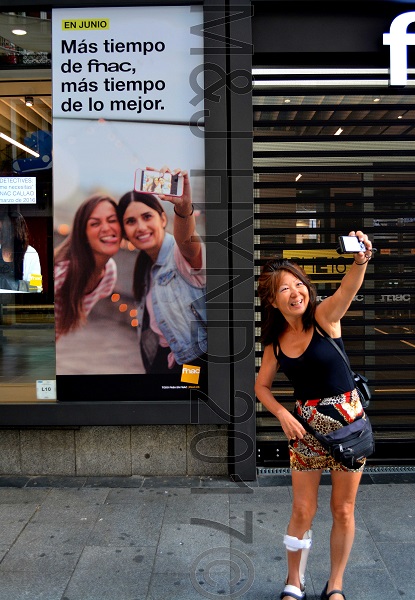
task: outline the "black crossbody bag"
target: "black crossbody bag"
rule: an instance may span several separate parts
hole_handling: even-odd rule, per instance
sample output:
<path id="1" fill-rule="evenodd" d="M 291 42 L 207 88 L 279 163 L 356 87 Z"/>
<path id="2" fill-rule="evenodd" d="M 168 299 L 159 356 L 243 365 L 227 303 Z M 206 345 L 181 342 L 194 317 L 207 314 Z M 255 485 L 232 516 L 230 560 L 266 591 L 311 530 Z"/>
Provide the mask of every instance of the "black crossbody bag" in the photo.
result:
<path id="1" fill-rule="evenodd" d="M 319 324 L 315 320 L 315 326 L 333 346 L 343 359 L 350 370 L 353 379 L 363 408 L 366 410 L 369 406 L 371 398 L 371 392 L 368 385 L 368 379 L 361 374 L 354 372 L 351 367 L 349 361 L 347 357 L 336 343 Z"/>
<path id="2" fill-rule="evenodd" d="M 362 460 L 372 455 L 375 449 L 375 444 L 371 424 L 367 415 L 361 418 L 328 434 L 324 435 L 318 432 L 302 417 L 296 413 L 294 413 L 295 418 L 302 424 L 304 428 L 318 440 L 334 459 L 350 469 L 358 469 L 361 465 Z"/>

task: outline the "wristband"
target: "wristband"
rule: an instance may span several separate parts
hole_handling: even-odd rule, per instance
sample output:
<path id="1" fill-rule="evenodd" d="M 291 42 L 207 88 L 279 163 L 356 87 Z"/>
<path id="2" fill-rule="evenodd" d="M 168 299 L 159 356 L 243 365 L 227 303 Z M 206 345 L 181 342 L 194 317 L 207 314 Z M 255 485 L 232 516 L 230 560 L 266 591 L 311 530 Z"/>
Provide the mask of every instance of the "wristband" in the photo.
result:
<path id="1" fill-rule="evenodd" d="M 185 216 L 179 214 L 176 210 L 175 204 L 174 207 L 174 213 L 180 218 L 185 219 L 193 215 L 194 211 L 194 206 L 192 202 L 192 209 L 190 214 Z"/>
<path id="2" fill-rule="evenodd" d="M 369 256 L 365 255 L 366 259 L 364 262 L 360 263 L 359 263 L 354 260 L 354 263 L 360 266 L 361 266 L 368 263 L 372 258 L 372 254 Z"/>
<path id="3" fill-rule="evenodd" d="M 377 249 L 372 247 L 370 250 L 366 249 L 366 252 L 370 252 L 370 253 L 369 257 L 365 252 L 365 256 L 366 260 L 364 262 L 360 263 L 356 262 L 356 260 L 354 260 L 354 263 L 357 265 L 361 266 L 368 263 L 373 257 L 374 253 L 378 252 L 377 251 Z"/>

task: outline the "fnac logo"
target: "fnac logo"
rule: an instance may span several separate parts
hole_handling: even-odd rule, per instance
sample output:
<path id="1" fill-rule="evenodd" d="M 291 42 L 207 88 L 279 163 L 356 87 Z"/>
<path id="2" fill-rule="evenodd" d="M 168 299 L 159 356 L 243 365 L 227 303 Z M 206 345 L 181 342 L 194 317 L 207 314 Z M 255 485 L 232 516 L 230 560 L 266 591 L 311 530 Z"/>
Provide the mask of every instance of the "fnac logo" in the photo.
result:
<path id="1" fill-rule="evenodd" d="M 181 378 L 181 382 L 197 384 L 199 383 L 200 369 L 202 368 L 199 366 L 195 366 L 184 364 L 183 365 Z"/>
<path id="2" fill-rule="evenodd" d="M 407 72 L 408 68 L 407 61 L 407 47 L 410 45 L 415 45 L 415 33 L 407 33 L 407 26 L 415 21 L 415 12 L 411 11 L 397 16 L 392 22 L 390 28 L 390 33 L 383 33 L 383 45 L 390 45 L 390 85 L 395 85 L 402 86 L 407 84 Z"/>

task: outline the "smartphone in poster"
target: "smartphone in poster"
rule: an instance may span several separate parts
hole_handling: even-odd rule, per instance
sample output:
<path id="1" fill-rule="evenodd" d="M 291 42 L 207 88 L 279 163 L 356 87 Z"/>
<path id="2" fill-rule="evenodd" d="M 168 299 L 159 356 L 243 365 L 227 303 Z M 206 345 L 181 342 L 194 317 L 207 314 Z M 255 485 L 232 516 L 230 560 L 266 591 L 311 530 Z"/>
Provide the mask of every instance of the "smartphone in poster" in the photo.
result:
<path id="1" fill-rule="evenodd" d="M 184 177 L 179 174 L 174 174 L 150 170 L 148 169 L 137 169 L 135 175 L 134 190 L 138 192 L 149 192 L 149 193 L 169 195 L 179 197 L 183 196 L 184 186 Z"/>
<path id="2" fill-rule="evenodd" d="M 203 54 L 190 52 L 192 48 L 202 49 L 202 37 L 192 34 L 192 28 L 202 23 L 202 12 L 183 6 L 147 7 L 128 8 L 55 9 L 52 16 L 53 41 L 54 215 L 55 259 L 55 310 L 58 400 L 143 400 L 188 399 L 197 389 L 207 394 L 207 346 L 205 248 L 202 239 L 205 232 L 204 179 L 191 173 L 204 171 L 204 135 L 195 135 L 189 125 L 196 111 L 191 101 L 195 94 L 190 84 L 192 71 L 199 71 Z"/>

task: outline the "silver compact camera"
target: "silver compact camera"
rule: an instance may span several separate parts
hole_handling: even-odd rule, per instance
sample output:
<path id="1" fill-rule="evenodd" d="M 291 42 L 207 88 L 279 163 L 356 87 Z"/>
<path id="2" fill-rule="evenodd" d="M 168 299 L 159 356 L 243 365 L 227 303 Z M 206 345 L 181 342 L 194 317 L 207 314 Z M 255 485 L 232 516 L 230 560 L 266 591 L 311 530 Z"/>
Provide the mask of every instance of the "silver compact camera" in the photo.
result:
<path id="1" fill-rule="evenodd" d="M 349 253 L 365 252 L 366 248 L 365 244 L 356 236 L 339 236 L 339 247 L 338 252 L 342 254 Z"/>

